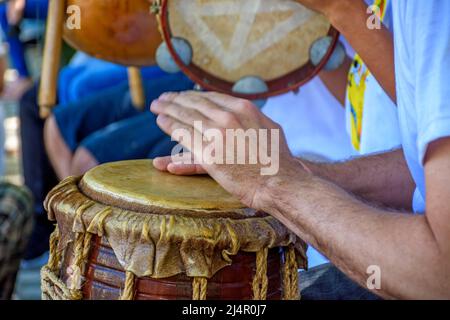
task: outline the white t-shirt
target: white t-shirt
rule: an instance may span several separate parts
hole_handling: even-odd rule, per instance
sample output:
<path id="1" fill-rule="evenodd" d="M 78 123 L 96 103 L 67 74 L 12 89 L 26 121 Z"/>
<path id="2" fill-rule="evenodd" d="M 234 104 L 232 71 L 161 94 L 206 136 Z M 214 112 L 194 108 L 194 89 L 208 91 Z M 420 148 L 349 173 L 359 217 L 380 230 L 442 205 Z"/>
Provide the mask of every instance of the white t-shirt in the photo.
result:
<path id="1" fill-rule="evenodd" d="M 320 79 L 316 77 L 308 83 L 301 87 L 298 94 L 290 93 L 269 99 L 263 109 L 263 112 L 269 117 L 281 125 L 285 132 L 288 144 L 293 154 L 299 156 L 321 160 L 327 160 L 336 161 L 346 159 L 355 155 L 345 128 L 345 113 L 343 108 L 340 104 L 330 93 Z M 327 259 L 314 249 L 311 248 L 307 251 L 310 268 L 327 262 Z"/>
<path id="2" fill-rule="evenodd" d="M 417 186 L 414 201 L 414 211 L 420 213 L 425 212 L 425 199 L 426 192 L 423 162 L 429 143 L 444 137 L 450 137 L 450 0 L 434 0 L 430 1 L 418 0 L 394 0 L 393 4 L 397 95 L 401 131 L 405 156 Z"/>
<path id="3" fill-rule="evenodd" d="M 346 97 L 346 119 L 348 132 L 352 140 L 352 144 L 359 153 L 365 155 L 390 150 L 397 148 L 401 145 L 401 138 L 398 120 L 397 109 L 395 105 L 359 57 L 355 56 L 350 72 Z M 393 26 L 392 19 L 392 9 L 391 2 L 396 0 L 378 0 L 374 2 L 380 6 L 383 23 L 390 31 Z M 365 0 L 369 4 L 373 4 L 374 0 Z"/>

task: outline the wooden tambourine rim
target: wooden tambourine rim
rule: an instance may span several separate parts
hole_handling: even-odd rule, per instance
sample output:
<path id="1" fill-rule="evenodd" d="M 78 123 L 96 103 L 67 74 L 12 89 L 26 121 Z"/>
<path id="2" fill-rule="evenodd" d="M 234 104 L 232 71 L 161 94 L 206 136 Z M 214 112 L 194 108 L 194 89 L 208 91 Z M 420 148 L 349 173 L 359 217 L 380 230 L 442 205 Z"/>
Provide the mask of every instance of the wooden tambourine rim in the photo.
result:
<path id="1" fill-rule="evenodd" d="M 319 65 L 315 66 L 310 61 L 304 66 L 276 79 L 266 82 L 269 88 L 268 92 L 250 95 L 248 94 L 239 94 L 232 91 L 234 83 L 226 81 L 208 73 L 193 63 L 189 65 L 184 64 L 176 52 L 171 42 L 171 36 L 168 7 L 168 0 L 162 0 L 159 12 L 159 19 L 161 26 L 161 33 L 171 55 L 178 66 L 188 77 L 207 91 L 215 91 L 235 96 L 241 98 L 252 100 L 264 99 L 270 97 L 280 95 L 291 91 L 295 91 L 300 87 L 308 82 L 316 76 L 325 66 L 332 54 L 339 40 L 339 32 L 331 25 L 328 34 L 333 39 L 332 44 L 324 58 Z"/>

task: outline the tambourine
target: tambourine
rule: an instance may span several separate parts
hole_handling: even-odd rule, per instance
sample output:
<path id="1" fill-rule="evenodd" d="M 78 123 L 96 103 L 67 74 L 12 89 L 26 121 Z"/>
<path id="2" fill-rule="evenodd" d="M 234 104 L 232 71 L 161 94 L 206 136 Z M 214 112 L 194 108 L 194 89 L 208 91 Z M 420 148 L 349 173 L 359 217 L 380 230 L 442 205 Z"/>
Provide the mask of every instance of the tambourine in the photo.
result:
<path id="1" fill-rule="evenodd" d="M 157 15 L 164 41 L 158 50 L 156 59 L 161 68 L 169 72 L 176 72 L 181 70 L 203 89 L 216 91 L 252 100 L 263 99 L 290 91 L 294 91 L 317 75 L 323 68 L 332 69 L 336 68 L 344 61 L 345 53 L 341 45 L 337 46 L 339 34 L 324 16 L 308 9 L 295 1 L 282 0 L 158 0 L 153 3 L 153 11 Z"/>

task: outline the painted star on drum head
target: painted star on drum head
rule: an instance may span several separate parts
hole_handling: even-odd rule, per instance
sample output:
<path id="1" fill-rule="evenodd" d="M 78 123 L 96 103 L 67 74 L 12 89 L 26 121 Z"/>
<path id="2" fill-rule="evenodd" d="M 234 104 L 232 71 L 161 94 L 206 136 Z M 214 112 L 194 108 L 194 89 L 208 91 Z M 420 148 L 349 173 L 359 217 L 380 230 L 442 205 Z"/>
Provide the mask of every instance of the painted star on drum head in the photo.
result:
<path id="1" fill-rule="evenodd" d="M 292 1 L 268 0 L 226 0 L 222 1 L 174 0 L 174 8 L 203 45 L 215 59 L 221 63 L 223 68 L 230 71 L 238 69 L 249 63 L 261 53 L 275 46 L 285 39 L 289 34 L 315 19 L 323 19 L 319 15 Z M 224 16 L 235 30 L 229 30 L 219 29 L 219 23 L 217 19 Z M 207 64 L 208 60 L 203 62 Z"/>

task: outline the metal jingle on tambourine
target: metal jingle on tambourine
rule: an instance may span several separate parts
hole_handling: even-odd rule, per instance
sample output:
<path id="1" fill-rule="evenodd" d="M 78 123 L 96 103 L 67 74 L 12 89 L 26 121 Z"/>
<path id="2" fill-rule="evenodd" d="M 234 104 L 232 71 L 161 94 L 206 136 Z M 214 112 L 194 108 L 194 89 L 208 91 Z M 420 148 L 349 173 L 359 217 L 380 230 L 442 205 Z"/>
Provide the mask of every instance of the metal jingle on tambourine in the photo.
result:
<path id="1" fill-rule="evenodd" d="M 333 37 L 327 36 L 319 39 L 315 41 L 311 47 L 310 52 L 310 58 L 311 62 L 314 66 L 318 66 L 323 60 L 326 56 L 330 49 L 333 43 Z M 339 40 L 334 49 L 323 69 L 326 71 L 332 71 L 338 69 L 344 62 L 346 55 L 345 47 Z"/>

